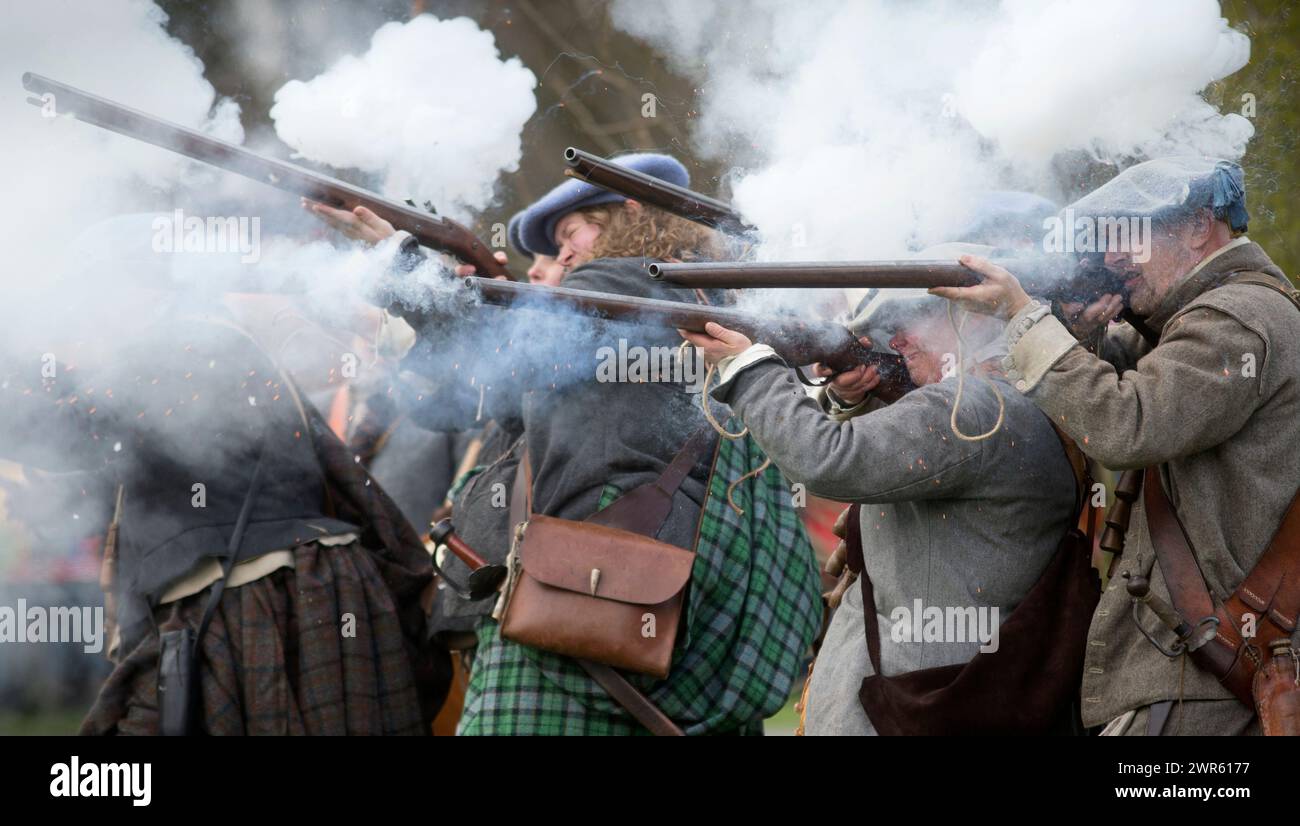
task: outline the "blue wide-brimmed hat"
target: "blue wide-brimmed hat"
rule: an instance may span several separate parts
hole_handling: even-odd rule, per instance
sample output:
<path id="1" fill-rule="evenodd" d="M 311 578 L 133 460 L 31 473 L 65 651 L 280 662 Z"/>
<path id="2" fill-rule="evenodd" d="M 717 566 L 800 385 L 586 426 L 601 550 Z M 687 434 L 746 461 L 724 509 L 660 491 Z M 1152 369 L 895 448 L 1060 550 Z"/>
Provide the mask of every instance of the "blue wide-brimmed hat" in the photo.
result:
<path id="1" fill-rule="evenodd" d="M 524 211 L 520 211 L 512 216 L 509 220 L 507 226 L 507 230 L 508 242 L 515 250 L 524 255 L 530 256 L 534 254 L 524 245 L 520 232 Z"/>
<path id="2" fill-rule="evenodd" d="M 625 201 L 625 197 L 585 182 L 570 178 L 554 188 L 522 213 L 518 233 L 522 248 L 533 254 L 556 256 L 559 251 L 553 238 L 556 225 L 566 215 L 581 208 Z M 616 164 L 641 172 L 682 187 L 689 187 L 689 172 L 680 162 L 670 156 L 654 153 L 625 154 L 611 160 Z"/>

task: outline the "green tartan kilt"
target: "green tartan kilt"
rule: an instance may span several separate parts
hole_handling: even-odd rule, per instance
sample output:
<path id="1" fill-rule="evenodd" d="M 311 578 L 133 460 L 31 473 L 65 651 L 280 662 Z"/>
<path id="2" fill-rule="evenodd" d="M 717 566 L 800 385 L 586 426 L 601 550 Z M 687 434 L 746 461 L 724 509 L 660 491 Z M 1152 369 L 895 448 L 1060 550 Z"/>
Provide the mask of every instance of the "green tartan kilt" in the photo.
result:
<path id="1" fill-rule="evenodd" d="M 723 440 L 707 493 L 686 612 L 684 637 L 679 642 L 667 681 L 639 675 L 625 675 L 689 735 L 762 734 L 762 721 L 784 706 L 797 682 L 821 621 L 820 583 L 812 547 L 794 505 L 790 486 L 774 466 L 736 487 L 732 497 L 744 513 L 738 515 L 727 503 L 727 485 L 764 463 L 766 457 L 751 439 Z M 571 659 L 500 639 L 498 622 L 486 618 L 478 628 L 478 644 L 457 734 L 466 735 L 645 735 L 649 734 Z M 620 493 L 611 487 L 602 498 L 602 507 Z"/>

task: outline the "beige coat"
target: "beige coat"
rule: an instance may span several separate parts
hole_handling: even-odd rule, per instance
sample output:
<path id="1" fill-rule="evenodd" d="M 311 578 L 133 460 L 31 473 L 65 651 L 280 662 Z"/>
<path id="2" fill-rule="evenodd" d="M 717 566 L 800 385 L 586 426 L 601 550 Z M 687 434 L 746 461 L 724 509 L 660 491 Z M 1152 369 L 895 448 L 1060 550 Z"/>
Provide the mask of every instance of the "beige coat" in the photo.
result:
<path id="1" fill-rule="evenodd" d="M 1127 324 L 1114 329 L 1102 348 L 1104 360 L 1085 352 L 1054 317 L 1042 319 L 1010 348 L 1011 381 L 1101 463 L 1116 470 L 1163 464 L 1165 486 L 1190 539 L 1211 592 L 1221 599 L 1235 589 L 1260 556 L 1300 484 L 1300 312 L 1284 297 L 1263 286 L 1223 283 L 1233 272 L 1254 271 L 1286 279 L 1258 245 L 1244 240 L 1206 261 L 1170 293 L 1148 323 L 1162 334 L 1158 347 L 1150 349 Z M 1143 638 L 1133 621 L 1122 571 L 1149 572 L 1154 593 L 1167 600 L 1169 595 L 1155 559 L 1140 499 L 1134 512 L 1125 553 L 1095 615 L 1090 631 L 1081 697 L 1084 723 L 1100 726 L 1127 711 L 1164 700 L 1217 700 L 1191 723 L 1206 734 L 1239 729 L 1241 715 L 1250 715 L 1215 678 L 1192 664 L 1165 658 Z M 1173 636 L 1148 614 L 1143 624 L 1162 641 Z"/>

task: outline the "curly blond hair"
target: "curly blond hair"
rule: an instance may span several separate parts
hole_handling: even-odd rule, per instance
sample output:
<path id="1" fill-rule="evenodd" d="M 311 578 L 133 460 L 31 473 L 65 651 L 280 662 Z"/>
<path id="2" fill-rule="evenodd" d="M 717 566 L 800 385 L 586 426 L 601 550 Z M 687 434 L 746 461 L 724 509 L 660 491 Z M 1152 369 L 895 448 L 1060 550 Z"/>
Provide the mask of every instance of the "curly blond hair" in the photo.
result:
<path id="1" fill-rule="evenodd" d="M 710 229 L 652 206 L 641 204 L 639 210 L 623 204 L 589 206 L 578 210 L 589 221 L 601 227 L 601 232 L 593 247 L 593 258 L 636 257 L 683 260 L 720 258 L 722 245 L 717 233 Z"/>

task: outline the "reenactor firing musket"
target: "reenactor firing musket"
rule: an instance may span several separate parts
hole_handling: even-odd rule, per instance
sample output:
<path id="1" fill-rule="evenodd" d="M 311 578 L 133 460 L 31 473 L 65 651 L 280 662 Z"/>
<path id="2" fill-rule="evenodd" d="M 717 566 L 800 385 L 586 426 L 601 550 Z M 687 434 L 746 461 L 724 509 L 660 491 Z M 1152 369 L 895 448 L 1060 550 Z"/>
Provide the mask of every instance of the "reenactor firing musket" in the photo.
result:
<path id="1" fill-rule="evenodd" d="M 422 245 L 448 254 L 489 276 L 510 275 L 503 265 L 494 259 L 492 251 L 466 227 L 454 221 L 393 200 L 292 163 L 259 154 L 248 149 L 192 130 L 31 72 L 23 74 L 23 86 L 35 96 L 27 100 L 38 106 L 52 101 L 57 114 L 70 114 L 82 121 L 139 140 L 335 208 L 350 210 L 362 205 L 401 230 L 409 231 Z"/>

